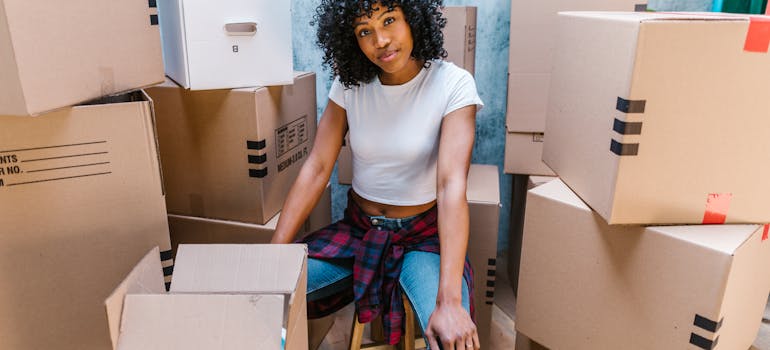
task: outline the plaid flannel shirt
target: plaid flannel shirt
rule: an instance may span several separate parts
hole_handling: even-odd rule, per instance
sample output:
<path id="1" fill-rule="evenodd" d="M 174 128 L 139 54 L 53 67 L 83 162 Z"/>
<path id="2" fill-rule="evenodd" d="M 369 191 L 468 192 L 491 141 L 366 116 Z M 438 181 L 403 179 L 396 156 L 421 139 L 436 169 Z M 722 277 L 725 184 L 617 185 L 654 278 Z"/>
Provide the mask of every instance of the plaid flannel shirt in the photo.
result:
<path id="1" fill-rule="evenodd" d="M 353 289 L 313 302 L 308 302 L 308 318 L 316 318 L 329 315 L 355 300 L 359 323 L 368 323 L 382 313 L 385 336 L 390 345 L 397 344 L 403 331 L 405 310 L 401 300 L 401 288 L 397 288 L 404 255 L 410 251 L 421 251 L 439 254 L 439 241 L 437 225 L 437 210 L 436 206 L 421 214 L 397 231 L 385 231 L 373 227 L 368 217 L 349 195 L 347 208 L 343 219 L 309 235 L 299 240 L 308 244 L 308 256 L 314 258 L 354 258 L 353 278 L 354 282 Z M 466 256 L 463 273 L 463 277 L 469 288 L 470 316 L 474 316 L 472 267 Z"/>

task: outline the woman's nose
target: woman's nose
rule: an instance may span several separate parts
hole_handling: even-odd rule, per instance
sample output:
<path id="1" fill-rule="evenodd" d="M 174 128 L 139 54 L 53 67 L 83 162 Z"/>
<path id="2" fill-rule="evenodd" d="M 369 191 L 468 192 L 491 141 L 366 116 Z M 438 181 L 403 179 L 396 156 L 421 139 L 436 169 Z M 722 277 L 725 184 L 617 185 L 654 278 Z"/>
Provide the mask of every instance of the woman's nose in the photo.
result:
<path id="1" fill-rule="evenodd" d="M 377 48 L 384 48 L 386 47 L 390 44 L 390 40 L 389 36 L 384 33 L 380 32 L 378 32 L 374 35 L 376 35 L 376 44 Z"/>

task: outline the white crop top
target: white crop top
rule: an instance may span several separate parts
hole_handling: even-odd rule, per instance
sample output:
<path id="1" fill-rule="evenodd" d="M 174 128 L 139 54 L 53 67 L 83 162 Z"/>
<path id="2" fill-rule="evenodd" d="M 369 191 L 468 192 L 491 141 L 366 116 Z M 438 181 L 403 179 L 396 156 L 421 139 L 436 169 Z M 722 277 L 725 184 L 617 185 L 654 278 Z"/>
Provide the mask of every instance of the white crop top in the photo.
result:
<path id="1" fill-rule="evenodd" d="M 329 98 L 346 110 L 353 167 L 352 188 L 363 198 L 380 203 L 400 206 L 425 204 L 436 199 L 436 175 L 439 140 L 441 123 L 445 115 L 462 107 L 476 104 L 479 111 L 484 105 L 478 95 L 474 79 L 468 72 L 447 61 L 434 60 L 429 68 L 424 68 L 411 80 L 401 85 L 382 85 L 379 78 L 347 89 L 339 82 L 339 78 L 335 79 L 330 90 Z"/>

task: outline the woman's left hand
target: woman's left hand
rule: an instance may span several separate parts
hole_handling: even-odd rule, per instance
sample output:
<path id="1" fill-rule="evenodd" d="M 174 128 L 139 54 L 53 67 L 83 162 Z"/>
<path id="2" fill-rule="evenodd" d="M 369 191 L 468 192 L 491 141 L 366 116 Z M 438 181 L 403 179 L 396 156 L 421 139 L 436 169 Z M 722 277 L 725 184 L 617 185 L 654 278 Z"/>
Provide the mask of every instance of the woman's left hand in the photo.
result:
<path id="1" fill-rule="evenodd" d="M 472 350 L 480 349 L 479 340 L 476 327 L 467 311 L 458 303 L 442 304 L 438 303 L 430 318 L 424 334 L 428 340 L 431 350 L 437 350 L 443 348 L 445 350 Z M 439 342 L 441 342 L 442 347 L 439 347 Z"/>

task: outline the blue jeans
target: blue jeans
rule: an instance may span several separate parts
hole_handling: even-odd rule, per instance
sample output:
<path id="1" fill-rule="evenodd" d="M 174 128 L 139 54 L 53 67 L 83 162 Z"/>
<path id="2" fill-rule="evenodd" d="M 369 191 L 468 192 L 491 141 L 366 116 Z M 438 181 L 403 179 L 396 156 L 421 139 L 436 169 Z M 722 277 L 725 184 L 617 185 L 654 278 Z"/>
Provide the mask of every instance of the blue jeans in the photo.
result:
<path id="1" fill-rule="evenodd" d="M 412 305 L 423 333 L 427 326 L 430 316 L 435 308 L 438 291 L 440 271 L 440 255 L 428 252 L 412 251 L 405 254 L 399 281 L 400 286 Z M 309 258 L 308 266 L 307 300 L 312 302 L 338 293 L 346 288 L 352 288 L 353 284 L 352 272 L 353 268 L 353 259 L 319 259 Z M 398 230 L 414 217 L 397 219 L 380 216 L 370 216 L 372 224 L 384 230 Z M 469 296 L 468 287 L 463 278 L 462 289 L 462 306 L 469 311 Z"/>

